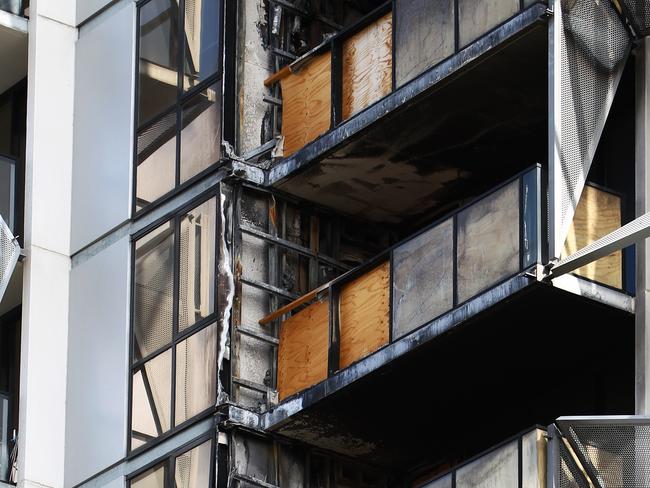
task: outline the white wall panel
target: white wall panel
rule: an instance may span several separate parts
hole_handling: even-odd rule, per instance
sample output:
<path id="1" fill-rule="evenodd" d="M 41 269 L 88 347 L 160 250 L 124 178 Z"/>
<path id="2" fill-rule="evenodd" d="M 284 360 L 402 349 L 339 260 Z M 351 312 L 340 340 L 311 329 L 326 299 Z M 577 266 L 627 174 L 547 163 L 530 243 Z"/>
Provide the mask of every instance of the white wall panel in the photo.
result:
<path id="1" fill-rule="evenodd" d="M 70 310 L 68 364 L 65 479 L 65 486 L 73 486 L 123 458 L 125 451 L 127 415 L 127 362 L 129 318 L 128 307 L 130 255 L 129 237 L 124 237 L 92 257 L 72 268 L 70 280 Z"/>
<path id="2" fill-rule="evenodd" d="M 132 133 L 132 96 L 134 60 L 134 27 L 135 3 L 123 0 L 114 5 L 80 29 L 77 45 L 75 91 L 75 119 L 72 209 L 71 249 L 73 253 L 126 220 L 129 216 Z"/>

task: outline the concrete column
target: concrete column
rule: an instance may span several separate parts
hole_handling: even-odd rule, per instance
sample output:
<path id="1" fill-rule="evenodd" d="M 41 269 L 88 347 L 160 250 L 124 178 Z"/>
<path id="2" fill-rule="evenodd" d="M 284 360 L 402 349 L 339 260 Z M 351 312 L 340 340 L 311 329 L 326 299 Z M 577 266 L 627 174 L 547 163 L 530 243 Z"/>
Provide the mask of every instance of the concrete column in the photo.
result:
<path id="1" fill-rule="evenodd" d="M 650 415 L 650 241 L 646 240 L 642 243 L 636 245 L 636 292 L 635 315 L 635 410 L 638 415 Z M 635 52 L 636 70 L 636 109 L 635 190 L 636 216 L 638 217 L 650 211 L 650 142 L 648 138 L 650 127 L 650 97 L 648 92 L 650 76 L 650 44 L 647 37 L 640 44 Z"/>
<path id="2" fill-rule="evenodd" d="M 64 487 L 64 472 L 70 259 L 71 188 L 72 175 L 75 45 L 77 33 L 74 23 L 74 0 L 35 0 L 30 5 L 25 207 L 25 254 L 21 364 L 18 487 Z"/>

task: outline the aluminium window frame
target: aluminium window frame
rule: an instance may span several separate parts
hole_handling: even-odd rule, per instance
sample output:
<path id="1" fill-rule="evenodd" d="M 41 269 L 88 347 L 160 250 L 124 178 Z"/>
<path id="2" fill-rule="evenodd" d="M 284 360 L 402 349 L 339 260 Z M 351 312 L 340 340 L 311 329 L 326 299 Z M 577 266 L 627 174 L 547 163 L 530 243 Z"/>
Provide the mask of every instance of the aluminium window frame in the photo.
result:
<path id="1" fill-rule="evenodd" d="M 186 188 L 217 170 L 224 158 L 224 143 L 226 136 L 230 137 L 233 128 L 229 124 L 224 131 L 224 122 L 234 115 L 234 105 L 224 103 L 226 90 L 231 96 L 234 92 L 233 84 L 225 81 L 224 68 L 228 64 L 229 72 L 233 72 L 233 63 L 228 61 L 234 57 L 234 43 L 226 41 L 226 24 L 232 24 L 234 10 L 231 6 L 235 0 L 219 0 L 218 14 L 219 36 L 219 63 L 215 72 L 188 90 L 184 90 L 183 82 L 184 78 L 186 42 L 184 32 L 185 0 L 178 0 L 178 11 L 177 28 L 178 32 L 177 73 L 176 101 L 145 121 L 139 122 L 140 72 L 139 68 L 140 58 L 140 27 L 141 9 L 153 0 L 141 0 L 136 3 L 135 39 L 134 87 L 132 155 L 131 216 L 136 218 L 159 206 Z M 180 181 L 182 114 L 184 105 L 212 85 L 218 85 L 219 102 L 221 158 L 184 182 Z M 169 191 L 148 203 L 138 210 L 137 199 L 138 137 L 142 130 L 149 127 L 173 112 L 175 116 L 175 137 L 176 143 L 174 169 L 175 167 L 174 185 Z M 228 27 L 228 36 L 233 38 L 234 34 Z M 226 14 L 230 21 L 226 23 Z"/>
<path id="2" fill-rule="evenodd" d="M 131 488 L 133 480 L 151 469 L 161 465 L 165 465 L 167 471 L 165 474 L 165 484 L 164 488 L 175 488 L 175 462 L 178 457 L 197 447 L 205 442 L 210 441 L 211 452 L 210 457 L 211 461 L 210 466 L 210 471 L 208 483 L 208 488 L 213 488 L 216 482 L 217 448 L 218 433 L 216 425 L 212 430 L 197 437 L 189 441 L 175 449 L 157 458 L 131 473 L 126 476 L 126 487 Z"/>
<path id="3" fill-rule="evenodd" d="M 176 350 L 178 345 L 213 324 L 219 329 L 219 312 L 220 308 L 218 286 L 219 263 L 221 259 L 219 217 L 222 211 L 221 192 L 221 183 L 212 188 L 198 195 L 177 209 L 170 212 L 131 236 L 130 279 L 129 341 L 128 368 L 128 404 L 126 438 L 126 459 L 130 458 L 157 445 L 165 439 L 213 414 L 216 410 L 216 402 L 200 412 L 176 425 L 175 420 L 176 385 Z M 172 277 L 173 275 L 172 334 L 170 342 L 136 361 L 135 356 L 135 331 L 134 327 L 136 303 L 135 297 L 136 261 L 136 244 L 139 239 L 169 222 L 174 222 L 173 266 Z M 180 222 L 187 213 L 212 199 L 216 201 L 215 229 L 214 278 L 215 282 L 214 293 L 214 309 L 211 314 L 201 319 L 179 333 L 178 329 L 179 319 L 178 314 L 180 263 Z M 145 364 L 167 351 L 171 351 L 170 425 L 168 430 L 133 450 L 132 446 L 133 394 L 133 378 L 135 373 L 143 368 Z M 218 353 L 215 358 L 217 368 L 214 380 L 217 390 L 219 378 Z"/>

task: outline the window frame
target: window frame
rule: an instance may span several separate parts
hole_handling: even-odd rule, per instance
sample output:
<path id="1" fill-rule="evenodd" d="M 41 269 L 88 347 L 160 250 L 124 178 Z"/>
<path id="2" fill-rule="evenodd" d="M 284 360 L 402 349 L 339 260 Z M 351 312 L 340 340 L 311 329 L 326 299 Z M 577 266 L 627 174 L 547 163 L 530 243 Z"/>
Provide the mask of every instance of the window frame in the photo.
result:
<path id="1" fill-rule="evenodd" d="M 216 186 L 201 194 L 131 236 L 130 279 L 129 341 L 128 358 L 128 404 L 126 438 L 127 459 L 152 447 L 185 428 L 198 422 L 213 414 L 216 410 L 216 402 L 200 412 L 178 424 L 175 423 L 176 383 L 176 350 L 179 344 L 212 325 L 219 329 L 219 312 L 220 308 L 218 286 L 219 263 L 221 258 L 220 237 L 222 222 L 218 219 L 222 212 L 221 185 Z M 169 343 L 151 352 L 145 357 L 135 360 L 135 339 L 136 285 L 136 244 L 139 239 L 169 222 L 174 222 L 173 267 L 172 337 Z M 210 314 L 180 332 L 178 331 L 179 319 L 178 312 L 180 265 L 180 221 L 187 213 L 212 199 L 216 201 L 215 229 L 214 276 L 215 283 L 214 292 L 214 309 Z M 133 393 L 133 378 L 136 372 L 143 368 L 145 364 L 168 351 L 171 351 L 171 367 L 170 416 L 169 429 L 156 437 L 135 448 L 132 447 Z M 214 379 L 217 395 L 219 382 L 218 351 L 215 357 L 216 373 Z"/>
<path id="2" fill-rule="evenodd" d="M 177 72 L 176 100 L 173 104 L 165 108 L 152 117 L 141 123 L 139 119 L 140 80 L 140 29 L 141 9 L 153 0 L 141 0 L 136 3 L 134 75 L 134 100 L 133 109 L 131 213 L 134 219 L 158 206 L 191 185 L 217 169 L 224 158 L 224 122 L 227 118 L 224 108 L 224 89 L 232 84 L 225 81 L 224 69 L 228 58 L 233 57 L 231 53 L 225 57 L 226 46 L 232 51 L 231 43 L 227 43 L 225 38 L 226 28 L 225 18 L 230 9 L 225 7 L 228 0 L 218 0 L 218 24 L 220 28 L 218 43 L 218 64 L 215 72 L 188 90 L 184 90 L 183 84 L 186 54 L 184 32 L 185 0 L 178 0 L 178 12 L 177 27 L 179 36 L 177 58 L 178 67 Z M 206 168 L 185 181 L 181 182 L 180 142 L 182 127 L 183 106 L 193 98 L 212 85 L 216 86 L 220 105 L 219 110 L 219 135 L 221 150 L 220 161 L 215 161 Z M 176 116 L 175 135 L 176 141 L 174 186 L 168 191 L 138 210 L 137 199 L 138 151 L 138 137 L 141 132 L 172 113 Z"/>
<path id="3" fill-rule="evenodd" d="M 175 488 L 175 462 L 178 457 L 209 440 L 210 444 L 210 456 L 211 460 L 208 484 L 208 488 L 214 488 L 216 482 L 217 448 L 218 433 L 216 427 L 207 432 L 191 440 L 169 452 L 157 458 L 131 473 L 126 476 L 126 488 L 131 488 L 133 480 L 148 471 L 160 465 L 164 465 L 167 471 L 165 474 L 165 484 L 164 488 Z"/>

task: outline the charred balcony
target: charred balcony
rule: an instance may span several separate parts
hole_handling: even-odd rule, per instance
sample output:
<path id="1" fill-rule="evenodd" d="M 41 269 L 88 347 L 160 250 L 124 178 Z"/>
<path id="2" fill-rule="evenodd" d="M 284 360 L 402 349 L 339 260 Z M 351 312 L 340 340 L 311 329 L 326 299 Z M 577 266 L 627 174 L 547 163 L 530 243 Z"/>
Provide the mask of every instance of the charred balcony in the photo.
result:
<path id="1" fill-rule="evenodd" d="M 262 416 L 263 429 L 405 473 L 455 464 L 534 424 L 547 424 L 561 414 L 627 414 L 633 412 L 634 333 L 631 297 L 623 292 L 626 272 L 621 253 L 607 257 L 569 277 L 582 291 L 570 294 L 561 284 L 542 281 L 540 265 L 546 261 L 545 192 L 542 168 L 537 166 L 523 172 L 354 269 L 262 319 L 262 325 L 280 320 L 276 371 L 278 403 Z M 621 222 L 621 197 L 591 184 L 586 191 L 567 242 L 567 253 L 574 244 L 582 245 Z M 418 418 L 418 430 L 398 428 L 401 417 Z"/>
<path id="2" fill-rule="evenodd" d="M 460 0 L 433 3 L 416 0 L 397 0 L 384 5 L 268 78 L 282 102 L 277 108 L 280 134 L 272 165 L 267 174 L 267 183 L 282 191 L 341 212 L 377 222 L 399 224 L 409 221 L 424 221 L 478 195 L 525 168 L 547 160 L 547 107 L 548 57 L 547 6 L 544 2 L 501 1 L 498 7 L 484 12 L 485 3 Z"/>

